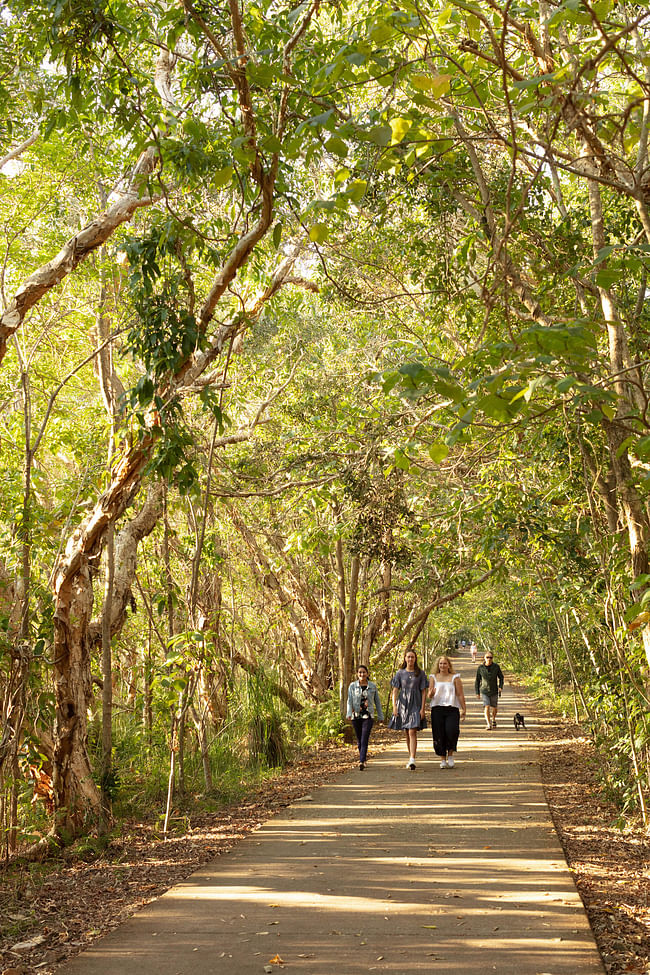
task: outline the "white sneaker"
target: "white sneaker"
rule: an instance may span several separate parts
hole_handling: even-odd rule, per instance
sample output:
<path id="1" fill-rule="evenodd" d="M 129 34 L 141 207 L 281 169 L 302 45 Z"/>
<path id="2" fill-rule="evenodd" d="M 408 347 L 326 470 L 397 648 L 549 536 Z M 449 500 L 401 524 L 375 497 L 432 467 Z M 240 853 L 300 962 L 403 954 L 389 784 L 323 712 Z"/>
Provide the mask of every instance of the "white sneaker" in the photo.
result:
<path id="1" fill-rule="evenodd" d="M 444 760 L 440 762 L 440 769 L 446 769 L 448 766 L 448 764 L 446 760 Z"/>
<path id="2" fill-rule="evenodd" d="M 447 767 L 452 768 L 454 768 L 455 764 L 453 756 L 448 756 L 447 759 Z"/>
<path id="3" fill-rule="evenodd" d="M 410 758 L 406 766 L 407 769 L 412 770 L 416 768 L 415 762 L 413 758 Z"/>

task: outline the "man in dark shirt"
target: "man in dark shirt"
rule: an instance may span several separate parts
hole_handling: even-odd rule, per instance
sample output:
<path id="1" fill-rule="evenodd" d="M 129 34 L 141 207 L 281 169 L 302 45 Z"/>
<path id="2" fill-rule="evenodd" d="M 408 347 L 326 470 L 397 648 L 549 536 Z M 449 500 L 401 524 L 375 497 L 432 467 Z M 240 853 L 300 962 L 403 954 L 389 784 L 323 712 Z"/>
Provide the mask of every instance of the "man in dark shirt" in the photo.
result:
<path id="1" fill-rule="evenodd" d="M 496 717 L 498 708 L 498 700 L 501 695 L 504 683 L 504 676 L 498 664 L 494 663 L 492 651 L 487 650 L 484 656 L 484 661 L 477 669 L 475 681 L 475 692 L 477 697 L 483 701 L 486 726 L 488 730 L 497 727 Z"/>

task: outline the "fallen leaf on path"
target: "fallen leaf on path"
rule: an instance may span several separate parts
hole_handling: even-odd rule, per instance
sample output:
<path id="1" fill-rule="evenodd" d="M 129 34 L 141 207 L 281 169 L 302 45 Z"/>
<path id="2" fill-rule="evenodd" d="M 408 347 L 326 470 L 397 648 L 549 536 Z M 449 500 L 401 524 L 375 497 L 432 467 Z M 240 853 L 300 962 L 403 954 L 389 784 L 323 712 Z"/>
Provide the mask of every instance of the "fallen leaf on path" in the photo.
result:
<path id="1" fill-rule="evenodd" d="M 438 927 L 435 925 L 422 925 L 423 928 L 430 929 L 435 929 Z"/>
<path id="2" fill-rule="evenodd" d="M 279 954 L 276 954 L 273 958 L 269 959 L 269 964 L 279 965 L 283 965 L 284 963 Z"/>

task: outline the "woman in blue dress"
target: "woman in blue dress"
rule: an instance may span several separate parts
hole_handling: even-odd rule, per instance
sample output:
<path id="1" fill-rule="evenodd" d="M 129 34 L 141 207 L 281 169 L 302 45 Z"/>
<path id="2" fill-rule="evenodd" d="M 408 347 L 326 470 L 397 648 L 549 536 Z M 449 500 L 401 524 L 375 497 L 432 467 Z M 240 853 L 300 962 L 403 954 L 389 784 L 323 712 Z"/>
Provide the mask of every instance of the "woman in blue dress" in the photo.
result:
<path id="1" fill-rule="evenodd" d="M 416 652 L 409 650 L 406 654 L 401 667 L 391 680 L 393 714 L 399 727 L 405 731 L 406 741 L 409 757 L 406 768 L 410 770 L 415 769 L 415 759 L 417 751 L 417 731 L 423 726 L 426 702 L 425 692 L 429 686 L 426 675 L 418 665 Z"/>

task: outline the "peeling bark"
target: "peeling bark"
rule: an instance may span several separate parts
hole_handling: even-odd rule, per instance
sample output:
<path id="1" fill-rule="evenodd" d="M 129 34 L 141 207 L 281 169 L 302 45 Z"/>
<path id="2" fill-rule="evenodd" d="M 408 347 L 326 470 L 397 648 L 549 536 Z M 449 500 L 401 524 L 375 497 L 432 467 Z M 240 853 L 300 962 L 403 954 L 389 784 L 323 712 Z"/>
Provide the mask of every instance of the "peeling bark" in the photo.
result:
<path id="1" fill-rule="evenodd" d="M 129 187 L 97 217 L 91 221 L 77 234 L 70 238 L 55 257 L 30 275 L 16 292 L 0 318 L 0 364 L 6 353 L 8 339 L 19 329 L 27 314 L 40 300 L 47 293 L 54 288 L 84 260 L 107 241 L 118 227 L 131 219 L 138 209 L 151 205 L 155 201 L 149 194 L 142 195 L 140 189 L 155 166 L 156 156 L 154 149 L 148 149 L 138 162 Z"/>

